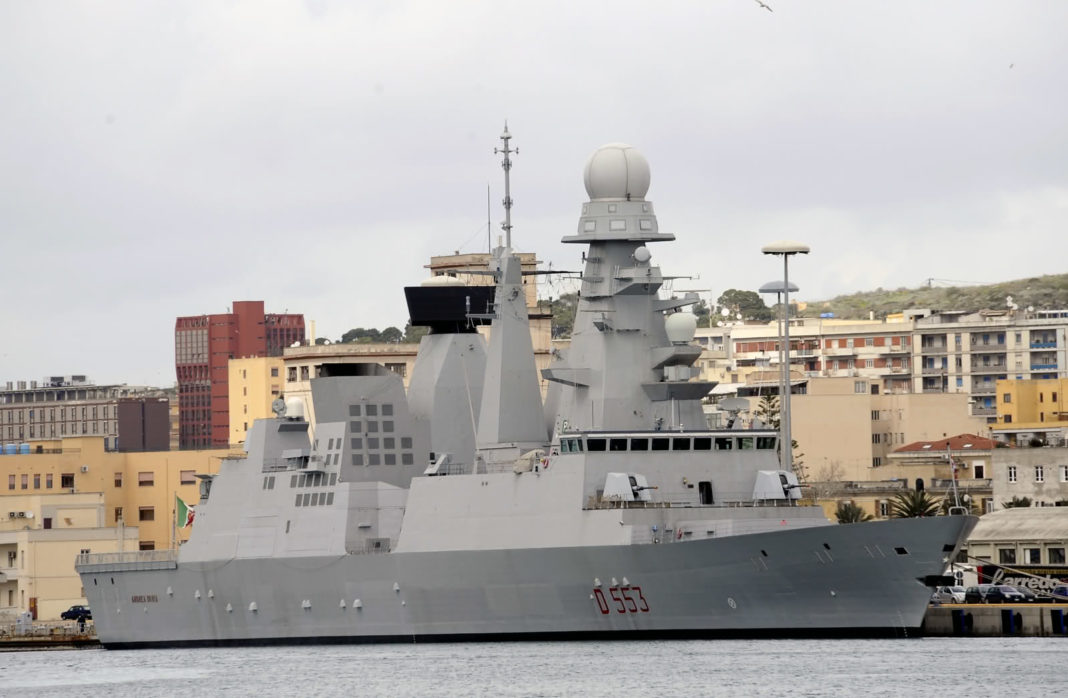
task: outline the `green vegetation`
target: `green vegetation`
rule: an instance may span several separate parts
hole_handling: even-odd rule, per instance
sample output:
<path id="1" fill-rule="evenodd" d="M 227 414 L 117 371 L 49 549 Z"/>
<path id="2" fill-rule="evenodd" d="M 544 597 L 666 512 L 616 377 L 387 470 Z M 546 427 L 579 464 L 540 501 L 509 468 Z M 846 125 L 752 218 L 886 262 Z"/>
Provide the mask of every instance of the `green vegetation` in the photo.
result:
<path id="1" fill-rule="evenodd" d="M 813 317 L 825 313 L 834 313 L 835 317 L 851 319 L 867 319 L 872 312 L 877 319 L 910 308 L 976 311 L 984 309 L 1006 309 L 1006 298 L 1011 295 L 1014 303 L 1021 309 L 1031 306 L 1037 309 L 1068 309 L 1068 274 L 1042 276 L 993 284 L 970 286 L 939 286 L 933 278 L 927 286 L 909 289 L 885 290 L 881 288 L 870 291 L 838 296 L 826 301 L 810 302 L 799 315 Z"/>
<path id="2" fill-rule="evenodd" d="M 1032 502 L 1031 498 L 1024 496 L 1022 497 L 1014 495 L 1010 501 L 1002 502 L 1003 508 L 1023 508 L 1032 506 Z"/>
<path id="3" fill-rule="evenodd" d="M 890 504 L 891 516 L 895 518 L 910 518 L 936 516 L 940 510 L 942 505 L 941 499 L 930 494 L 925 490 L 906 490 L 895 495 Z"/>
<path id="4" fill-rule="evenodd" d="M 873 516 L 864 511 L 861 507 L 851 502 L 839 504 L 836 513 L 836 519 L 839 524 L 848 523 L 855 523 L 873 520 Z"/>

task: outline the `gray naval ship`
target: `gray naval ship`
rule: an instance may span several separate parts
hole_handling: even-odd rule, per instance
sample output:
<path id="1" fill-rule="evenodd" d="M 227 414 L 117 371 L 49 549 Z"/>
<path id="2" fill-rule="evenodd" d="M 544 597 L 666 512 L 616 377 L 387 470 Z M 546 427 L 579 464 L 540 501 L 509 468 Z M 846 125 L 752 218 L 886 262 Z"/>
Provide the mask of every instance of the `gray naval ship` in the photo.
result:
<path id="1" fill-rule="evenodd" d="M 543 373 L 550 386 L 543 405 L 534 359 L 520 262 L 511 249 L 510 134 L 501 137 L 505 180 L 505 241 L 491 255 L 492 286 L 462 286 L 447 278 L 406 290 L 412 321 L 432 328 L 422 341 L 407 393 L 400 377 L 375 365 L 323 366 L 323 374 L 311 382 L 311 406 L 293 398 L 249 432 L 244 457 L 224 460 L 216 476 L 204 479 L 191 539 L 177 551 L 80 555 L 77 565 L 101 642 L 109 648 L 232 644 L 668 637 L 912 636 L 919 633 L 931 590 L 977 520 L 970 515 L 831 525 L 819 507 L 801 505 L 797 478 L 778 464 L 778 432 L 767 428 L 709 430 L 700 403 L 713 384 L 696 380 L 693 297 L 661 298 L 665 277 L 653 263 L 650 245 L 675 239 L 660 230 L 647 194 L 651 171 L 639 151 L 616 143 L 597 149 L 584 169 L 587 194 L 576 231 L 562 242 L 587 246 L 572 343 Z M 491 324 L 488 343 L 476 330 L 485 321 Z"/>

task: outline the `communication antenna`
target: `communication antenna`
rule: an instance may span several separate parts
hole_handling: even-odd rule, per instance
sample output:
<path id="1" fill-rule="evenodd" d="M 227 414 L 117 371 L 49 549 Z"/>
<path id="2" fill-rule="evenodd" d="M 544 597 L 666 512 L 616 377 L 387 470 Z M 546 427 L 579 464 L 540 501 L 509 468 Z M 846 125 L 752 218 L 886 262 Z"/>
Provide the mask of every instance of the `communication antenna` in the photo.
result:
<path id="1" fill-rule="evenodd" d="M 513 202 L 510 196 L 510 171 L 512 164 L 510 157 L 512 153 L 518 154 L 519 150 L 510 148 L 510 141 L 512 137 L 505 121 L 504 130 L 500 138 L 503 144 L 503 148 L 494 148 L 494 154 L 503 154 L 502 167 L 505 177 L 505 194 L 502 202 L 505 209 L 505 220 L 501 226 L 505 233 L 506 248 L 511 250 L 511 233 L 512 227 L 510 213 Z"/>

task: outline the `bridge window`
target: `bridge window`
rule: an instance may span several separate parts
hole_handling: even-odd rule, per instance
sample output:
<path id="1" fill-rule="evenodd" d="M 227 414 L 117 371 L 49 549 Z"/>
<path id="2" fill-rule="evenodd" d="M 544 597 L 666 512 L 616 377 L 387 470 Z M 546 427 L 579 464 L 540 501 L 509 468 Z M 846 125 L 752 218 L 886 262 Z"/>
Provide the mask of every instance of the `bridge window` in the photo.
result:
<path id="1" fill-rule="evenodd" d="M 776 448 L 776 437 L 757 437 L 756 444 L 758 450 L 771 450 Z"/>
<path id="2" fill-rule="evenodd" d="M 613 438 L 609 440 L 609 451 L 627 451 L 627 439 L 623 438 Z"/>
<path id="3" fill-rule="evenodd" d="M 690 450 L 691 442 L 690 438 L 674 438 L 672 441 L 672 450 L 679 451 L 686 451 Z"/>
<path id="4" fill-rule="evenodd" d="M 709 451 L 712 447 L 712 441 L 711 437 L 697 437 L 693 439 L 693 449 L 696 451 Z"/>
<path id="5" fill-rule="evenodd" d="M 739 440 L 739 450 L 753 450 L 754 446 L 754 441 L 753 437 L 740 437 Z"/>
<path id="6" fill-rule="evenodd" d="M 632 438 L 630 442 L 630 451 L 649 451 L 649 440 L 646 438 Z"/>
<path id="7" fill-rule="evenodd" d="M 734 439 L 729 437 L 717 437 L 715 440 L 715 450 L 731 450 L 733 446 Z"/>
<path id="8" fill-rule="evenodd" d="M 587 450 L 593 452 L 602 452 L 606 450 L 606 440 L 602 438 L 589 438 L 586 440 Z"/>
<path id="9" fill-rule="evenodd" d="M 669 450 L 669 438 L 658 438 L 652 438 L 652 451 L 664 451 Z"/>

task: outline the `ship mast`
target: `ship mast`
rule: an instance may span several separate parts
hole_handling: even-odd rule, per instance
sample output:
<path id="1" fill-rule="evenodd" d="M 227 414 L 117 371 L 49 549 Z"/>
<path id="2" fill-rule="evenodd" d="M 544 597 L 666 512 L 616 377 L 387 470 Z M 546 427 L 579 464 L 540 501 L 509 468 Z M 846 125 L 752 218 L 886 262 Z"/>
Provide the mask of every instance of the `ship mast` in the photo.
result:
<path id="1" fill-rule="evenodd" d="M 500 137 L 504 147 L 494 149 L 494 154 L 503 154 L 501 165 L 504 172 L 504 178 L 505 194 L 502 202 L 505 210 L 505 219 L 501 226 L 505 233 L 505 248 L 511 251 L 511 233 L 512 229 L 511 218 L 511 210 L 513 202 L 510 195 L 510 172 L 512 165 L 510 155 L 513 153 L 518 154 L 518 148 L 514 149 L 510 148 L 510 141 L 512 137 L 505 122 L 503 133 Z"/>

